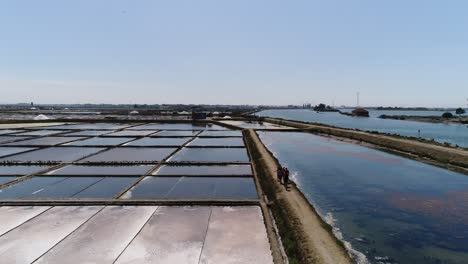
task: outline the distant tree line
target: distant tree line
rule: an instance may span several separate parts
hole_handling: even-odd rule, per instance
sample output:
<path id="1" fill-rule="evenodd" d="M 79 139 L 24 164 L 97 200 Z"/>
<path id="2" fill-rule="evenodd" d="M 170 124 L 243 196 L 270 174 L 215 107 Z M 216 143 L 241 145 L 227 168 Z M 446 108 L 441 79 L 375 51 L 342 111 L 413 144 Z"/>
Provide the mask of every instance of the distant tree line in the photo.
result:
<path id="1" fill-rule="evenodd" d="M 326 105 L 322 103 L 319 104 L 315 106 L 314 106 L 313 110 L 319 112 L 338 112 L 338 110 L 328 105 Z"/>

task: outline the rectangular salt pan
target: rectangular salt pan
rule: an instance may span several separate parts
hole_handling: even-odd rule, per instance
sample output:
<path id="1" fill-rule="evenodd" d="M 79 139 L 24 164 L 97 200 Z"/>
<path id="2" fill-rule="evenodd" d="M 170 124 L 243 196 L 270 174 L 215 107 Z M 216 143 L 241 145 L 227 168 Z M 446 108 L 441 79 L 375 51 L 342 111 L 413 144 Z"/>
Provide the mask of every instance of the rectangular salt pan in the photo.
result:
<path id="1" fill-rule="evenodd" d="M 40 214 L 51 207 L 45 206 L 5 206 L 0 208 L 0 236 L 9 231 L 19 226 L 29 220 Z"/>
<path id="2" fill-rule="evenodd" d="M 249 162 L 249 158 L 245 149 L 243 148 L 184 148 L 175 154 L 170 160 L 170 162 L 223 162 L 230 163 Z"/>
<path id="3" fill-rule="evenodd" d="M 16 177 L 10 176 L 0 176 L 0 185 L 3 184 L 7 183 L 15 179 L 16 179 Z"/>
<path id="4" fill-rule="evenodd" d="M 26 175 L 45 170 L 50 167 L 46 166 L 42 166 L 24 165 L 0 165 L 0 175 Z"/>
<path id="5" fill-rule="evenodd" d="M 75 140 L 84 139 L 84 137 L 42 137 L 44 138 L 40 138 L 25 140 L 19 141 L 5 144 L 3 145 L 25 146 L 29 146 L 27 145 L 34 146 L 51 146 L 65 143 L 70 142 Z"/>
<path id="6" fill-rule="evenodd" d="M 71 162 L 95 153 L 104 149 L 105 148 L 94 148 L 72 147 L 53 147 L 51 148 L 42 149 L 26 153 L 16 155 L 0 159 L 0 161 L 19 162 Z"/>
<path id="7" fill-rule="evenodd" d="M 120 199 L 163 199 L 175 185 L 180 179 L 176 177 L 169 178 L 157 177 L 146 177 L 141 181 L 134 187 L 125 193 Z"/>
<path id="8" fill-rule="evenodd" d="M 203 137 L 241 137 L 243 136 L 241 131 L 204 131 L 198 136 Z"/>
<path id="9" fill-rule="evenodd" d="M 24 132 L 24 130 L 17 130 L 3 129 L 5 130 L 0 130 L 0 135 L 5 135 L 9 134 L 16 133 Z"/>
<path id="10" fill-rule="evenodd" d="M 191 178 L 189 177 L 182 177 L 167 195 L 166 198 L 171 199 L 208 199 L 212 198 L 217 199 L 258 199 L 254 183 L 252 178 L 224 178 L 202 177 Z"/>
<path id="11" fill-rule="evenodd" d="M 67 144 L 65 145 L 70 146 L 116 146 L 133 140 L 136 138 L 110 138 L 97 137 L 93 138 L 77 141 Z"/>
<path id="12" fill-rule="evenodd" d="M 77 194 L 73 195 L 73 198 L 82 199 L 110 199 L 114 198 L 123 191 L 136 181 L 139 178 L 131 177 L 107 177 L 102 180 L 90 186 Z"/>
<path id="13" fill-rule="evenodd" d="M 216 125 L 208 123 L 194 123 L 190 124 L 184 123 L 157 123 L 153 124 L 148 124 L 137 126 L 130 128 L 131 129 L 141 130 L 145 129 L 156 130 L 227 130 L 225 129 L 227 128 Z"/>
<path id="14" fill-rule="evenodd" d="M 59 130 L 29 130 L 28 132 L 24 132 L 15 134 L 15 135 L 24 136 L 45 136 L 57 134 L 66 132 L 66 130 L 61 131 Z"/>
<path id="15" fill-rule="evenodd" d="M 119 258 L 115 264 L 129 264 L 138 263 L 142 264 L 151 263 L 167 264 L 180 263 L 198 263 L 205 238 L 209 217 L 211 213 L 211 207 L 185 207 L 160 207 L 144 227 Z"/>
<path id="16" fill-rule="evenodd" d="M 261 211 L 259 207 L 213 207 L 208 228 L 208 230 L 200 260 L 200 263 L 207 263 L 254 264 L 269 264 L 273 263 L 270 247 Z"/>
<path id="17" fill-rule="evenodd" d="M 10 141 L 14 141 L 23 140 L 29 137 L 12 136 L 0 136 L 0 143 L 5 143 Z"/>
<path id="18" fill-rule="evenodd" d="M 65 180 L 67 177 L 33 177 L 33 178 L 22 181 L 19 182 L 4 188 L 0 189 L 0 199 L 18 199 L 23 197 L 32 195 L 34 193 L 39 192 L 50 186 Z"/>
<path id="19" fill-rule="evenodd" d="M 150 170 L 154 166 L 146 165 L 124 166 L 96 166 L 74 165 L 70 165 L 53 171 L 47 174 L 58 175 L 124 175 L 139 176 L 143 175 Z M 0 170 L 1 172 L 1 165 Z"/>
<path id="20" fill-rule="evenodd" d="M 129 144 L 125 144 L 125 146 L 181 146 L 190 140 L 192 138 L 142 138 L 144 139 L 140 139 L 127 143 Z"/>
<path id="21" fill-rule="evenodd" d="M 190 142 L 189 146 L 219 146 L 240 147 L 244 147 L 244 142 L 242 138 L 198 138 L 191 142 Z"/>
<path id="22" fill-rule="evenodd" d="M 124 130 L 122 131 L 114 132 L 110 134 L 106 135 L 107 136 L 124 136 L 128 137 L 137 136 L 148 136 L 159 131 L 155 130 L 146 130 L 142 131 L 132 130 Z"/>
<path id="23" fill-rule="evenodd" d="M 174 166 L 164 165 L 152 174 L 155 175 L 178 175 L 182 176 L 197 175 L 252 175 L 251 165 L 233 165 L 217 166 L 213 165 L 209 166 Z"/>
<path id="24" fill-rule="evenodd" d="M 67 206 L 65 207 L 60 206 L 52 208 L 37 216 L 25 223 L 0 237 L 0 259 L 2 263 L 31 263 L 44 254 L 98 212 L 101 207 L 89 206 L 85 207 Z M 55 263 L 68 263 L 69 259 L 65 259 Z M 74 249 L 78 252 L 81 251 Z"/>
<path id="25" fill-rule="evenodd" d="M 83 225 L 39 259 L 34 263 L 65 263 L 69 264 L 96 263 L 113 263 L 153 214 L 158 207 L 153 206 L 108 206 Z"/>
<path id="26" fill-rule="evenodd" d="M 52 129 L 73 130 L 78 130 L 76 129 L 85 130 L 89 129 L 92 130 L 116 130 L 126 128 L 131 126 L 131 124 L 126 125 L 122 124 L 122 125 L 117 124 L 105 123 L 97 123 L 93 124 L 75 124 L 58 126 L 54 126 L 46 127 L 48 129 Z"/>
<path id="27" fill-rule="evenodd" d="M 98 136 L 110 133 L 113 131 L 105 130 L 83 130 L 85 131 L 81 131 L 64 134 L 63 136 Z"/>
<path id="28" fill-rule="evenodd" d="M 153 137 L 190 137 L 195 136 L 201 131 L 161 131 L 161 132 L 151 135 Z"/>
<path id="29" fill-rule="evenodd" d="M 193 178 L 187 177 L 160 177 L 148 176 L 133 188 L 123 195 L 122 199 L 258 199 L 258 197 L 253 180 L 252 178 L 227 178 L 197 177 Z"/>
<path id="30" fill-rule="evenodd" d="M 23 206 L 19 207 L 0 207 L 0 235 L 0 257 L 3 263 L 116 263 L 238 263 L 273 263 L 262 215 L 260 208 L 256 206 L 228 207 L 174 206 L 167 207 L 147 206 L 110 206 L 104 208 L 100 206 L 72 206 L 38 207 Z"/>
<path id="31" fill-rule="evenodd" d="M 32 150 L 36 149 L 35 148 L 19 147 L 0 147 L 0 157 L 10 155 L 24 152 Z"/>
<path id="32" fill-rule="evenodd" d="M 40 189 L 20 198 L 23 199 L 60 199 L 69 198 L 77 194 L 91 186 L 105 179 L 101 177 L 71 177 L 53 184 L 48 185 L 44 186 Z M 43 177 L 35 177 L 35 179 L 40 179 Z"/>
<path id="33" fill-rule="evenodd" d="M 164 159 L 169 156 L 172 152 L 176 150 L 175 148 L 141 148 L 123 147 L 119 147 L 121 148 L 116 148 L 106 151 L 94 156 L 87 158 L 81 162 L 138 162 L 142 163 L 144 162 L 148 163 L 153 163 L 158 162 Z"/>

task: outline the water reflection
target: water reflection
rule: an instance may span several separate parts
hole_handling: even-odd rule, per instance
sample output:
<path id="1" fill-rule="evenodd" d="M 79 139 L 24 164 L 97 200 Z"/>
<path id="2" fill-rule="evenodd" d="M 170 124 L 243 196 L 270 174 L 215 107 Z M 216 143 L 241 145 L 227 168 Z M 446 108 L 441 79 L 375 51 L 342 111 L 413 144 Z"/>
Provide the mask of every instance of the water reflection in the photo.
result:
<path id="1" fill-rule="evenodd" d="M 304 133 L 278 132 L 259 132 L 261 139 L 279 159 L 283 163 L 289 166 L 295 180 L 299 187 L 324 217 L 336 220 L 335 224 L 345 239 L 351 243 L 353 247 L 366 255 L 368 260 L 373 263 L 466 263 L 468 256 L 468 177 L 463 175 L 386 153 L 364 147 Z"/>
<path id="2" fill-rule="evenodd" d="M 316 123 L 320 123 L 338 127 L 364 130 L 365 131 L 378 131 L 384 133 L 396 134 L 406 136 L 419 137 L 418 129 L 420 132 L 420 136 L 427 139 L 433 139 L 442 143 L 447 142 L 464 147 L 468 147 L 468 127 L 464 125 L 436 123 L 382 119 L 376 117 L 364 118 L 358 118 L 346 116 L 335 112 L 318 113 L 308 110 L 266 110 L 258 113 L 259 116 L 264 116 Z"/>

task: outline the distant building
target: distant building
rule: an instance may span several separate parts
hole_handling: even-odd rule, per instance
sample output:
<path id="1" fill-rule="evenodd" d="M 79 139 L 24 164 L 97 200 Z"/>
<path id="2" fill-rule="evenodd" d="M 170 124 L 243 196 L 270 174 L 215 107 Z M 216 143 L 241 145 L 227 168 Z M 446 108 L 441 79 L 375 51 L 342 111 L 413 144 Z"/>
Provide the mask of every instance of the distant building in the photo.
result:
<path id="1" fill-rule="evenodd" d="M 365 117 L 369 117 L 369 112 L 363 108 L 357 108 L 352 111 L 352 116 Z"/>

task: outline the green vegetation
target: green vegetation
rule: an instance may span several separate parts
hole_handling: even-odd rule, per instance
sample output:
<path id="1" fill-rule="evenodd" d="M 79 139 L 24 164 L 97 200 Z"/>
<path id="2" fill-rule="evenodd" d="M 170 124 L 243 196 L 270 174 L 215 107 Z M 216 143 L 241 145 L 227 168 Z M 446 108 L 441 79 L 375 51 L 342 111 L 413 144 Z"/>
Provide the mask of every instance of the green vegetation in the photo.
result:
<path id="1" fill-rule="evenodd" d="M 445 118 L 453 118 L 453 114 L 449 112 L 446 112 L 442 114 L 442 117 Z"/>
<path id="2" fill-rule="evenodd" d="M 460 116 L 466 113 L 465 109 L 464 109 L 460 107 L 461 108 L 457 108 L 456 110 L 456 114 Z"/>
<path id="3" fill-rule="evenodd" d="M 323 112 L 336 112 L 339 110 L 337 110 L 332 107 L 328 105 L 326 105 L 322 103 L 319 103 L 321 104 L 315 106 L 313 109 L 314 111 Z"/>

